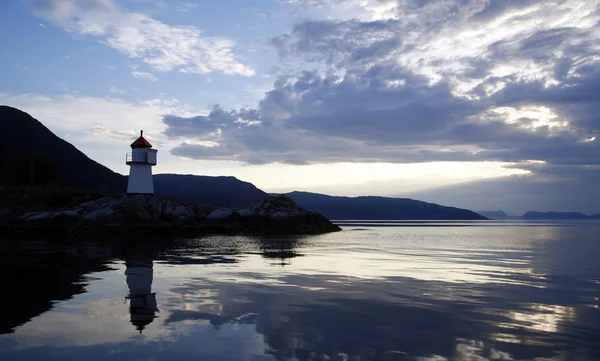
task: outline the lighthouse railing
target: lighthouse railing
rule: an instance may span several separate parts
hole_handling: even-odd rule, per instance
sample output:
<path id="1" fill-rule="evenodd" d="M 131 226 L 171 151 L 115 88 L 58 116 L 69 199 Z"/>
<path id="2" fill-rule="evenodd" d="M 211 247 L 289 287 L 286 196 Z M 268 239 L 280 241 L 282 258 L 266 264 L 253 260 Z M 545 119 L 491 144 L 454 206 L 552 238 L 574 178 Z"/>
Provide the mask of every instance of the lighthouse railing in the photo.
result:
<path id="1" fill-rule="evenodd" d="M 150 157 L 148 153 L 127 153 L 126 156 L 126 163 L 127 165 L 134 164 L 145 164 L 156 165 L 156 157 L 155 155 Z"/>

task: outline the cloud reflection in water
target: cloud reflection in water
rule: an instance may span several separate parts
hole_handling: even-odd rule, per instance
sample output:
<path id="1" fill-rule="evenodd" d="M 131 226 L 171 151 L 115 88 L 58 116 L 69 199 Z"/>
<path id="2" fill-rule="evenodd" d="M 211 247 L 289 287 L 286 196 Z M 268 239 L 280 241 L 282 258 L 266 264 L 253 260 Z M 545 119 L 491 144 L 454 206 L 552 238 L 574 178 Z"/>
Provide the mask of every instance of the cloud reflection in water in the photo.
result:
<path id="1" fill-rule="evenodd" d="M 87 292 L 55 304 L 53 309 L 18 327 L 13 334 L 0 337 L 0 355 L 29 357 L 58 355 L 60 349 L 62 359 L 74 359 L 94 353 L 99 360 L 106 356 L 126 360 L 133 358 L 188 359 L 193 356 L 226 360 L 467 360 L 526 360 L 541 357 L 550 360 L 592 360 L 600 358 L 600 313 L 597 308 L 599 293 L 596 282 L 599 268 L 596 258 L 600 244 L 584 230 L 573 228 L 543 230 L 526 228 L 487 231 L 494 237 L 481 238 L 481 230 L 472 228 L 427 230 L 422 228 L 370 230 L 368 243 L 361 232 L 344 232 L 333 235 L 283 240 L 240 237 L 228 238 L 215 237 L 174 243 L 162 248 L 113 250 L 112 270 L 96 271 L 84 277 Z M 149 311 L 160 309 L 160 316 L 145 324 L 142 336 L 130 323 L 130 310 L 123 302 L 123 295 L 136 294 L 155 294 L 156 304 Z M 140 265 L 150 265 L 151 275 L 138 288 L 124 274 Z"/>

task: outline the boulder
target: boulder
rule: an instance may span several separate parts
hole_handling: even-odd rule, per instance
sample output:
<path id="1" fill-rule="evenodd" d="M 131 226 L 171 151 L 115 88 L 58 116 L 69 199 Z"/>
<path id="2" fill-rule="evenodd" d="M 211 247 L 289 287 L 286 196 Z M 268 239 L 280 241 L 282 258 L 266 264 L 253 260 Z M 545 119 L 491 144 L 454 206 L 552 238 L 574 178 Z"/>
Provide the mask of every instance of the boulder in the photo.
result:
<path id="1" fill-rule="evenodd" d="M 83 203 L 70 209 L 62 209 L 51 212 L 31 212 L 24 214 L 17 219 L 23 222 L 31 222 L 36 231 L 45 231 L 46 227 L 53 230 L 64 229 L 67 235 L 76 236 L 84 235 L 107 237 L 118 235 L 129 237 L 179 235 L 184 234 L 188 236 L 208 232 L 228 233 L 247 232 L 270 232 L 292 234 L 331 232 L 341 230 L 320 215 L 302 209 L 288 197 L 272 197 L 238 211 L 226 208 L 192 205 L 177 201 L 163 200 L 148 195 L 135 195 L 116 198 L 106 197 Z M 10 210 L 0 210 L 0 223 L 4 225 L 7 219 L 15 216 Z"/>
<path id="2" fill-rule="evenodd" d="M 99 208 L 90 210 L 84 213 L 82 217 L 83 220 L 95 222 L 102 221 L 107 221 L 114 216 L 116 212 L 112 204 L 105 204 Z"/>
<path id="3" fill-rule="evenodd" d="M 252 209 L 248 208 L 238 211 L 239 216 L 244 218 L 247 217 L 251 217 L 256 215 L 256 214 Z"/>
<path id="4" fill-rule="evenodd" d="M 334 225 L 324 217 L 317 213 L 307 211 L 301 208 L 291 199 L 285 196 L 279 196 L 277 197 L 271 197 L 240 211 L 240 216 L 245 228 L 249 230 L 257 230 L 270 232 L 296 234 L 333 232 L 341 230 L 338 226 Z"/>
<path id="5" fill-rule="evenodd" d="M 32 221 L 36 221 L 45 220 L 49 219 L 51 215 L 51 212 L 41 211 L 43 212 L 30 212 L 23 215 L 18 218 L 21 220 Z"/>
<path id="6" fill-rule="evenodd" d="M 199 220 L 205 219 L 209 215 L 215 210 L 215 208 L 210 206 L 200 205 L 195 205 L 194 207 L 194 211 L 196 215 L 196 219 Z"/>
<path id="7" fill-rule="evenodd" d="M 79 213 L 73 210 L 64 210 L 62 211 L 57 211 L 52 213 L 50 217 L 51 219 L 58 218 L 79 218 Z"/>
<path id="8" fill-rule="evenodd" d="M 270 212 L 269 218 L 273 219 L 277 219 L 293 217 L 300 215 L 300 212 L 295 210 L 277 210 L 271 213 Z"/>
<path id="9" fill-rule="evenodd" d="M 158 220 L 162 213 L 162 202 L 158 199 L 152 196 L 146 195 L 129 195 L 121 197 L 118 201 L 117 207 L 121 209 L 126 218 L 137 220 Z"/>
<path id="10" fill-rule="evenodd" d="M 65 210 L 61 211 L 54 212 L 50 215 L 50 219 L 53 220 L 58 220 L 75 221 L 79 220 L 80 217 L 79 213 L 73 210 Z"/>
<path id="11" fill-rule="evenodd" d="M 196 218 L 196 213 L 193 207 L 182 204 L 174 203 L 176 202 L 165 201 L 162 207 L 162 213 L 161 217 L 168 221 L 180 223 L 187 222 Z"/>
<path id="12" fill-rule="evenodd" d="M 232 216 L 234 212 L 230 209 L 226 208 L 218 208 L 209 214 L 206 218 L 209 219 L 224 219 Z"/>
<path id="13" fill-rule="evenodd" d="M 105 197 L 86 202 L 81 204 L 77 207 L 76 208 L 85 210 L 88 209 L 93 209 L 98 208 L 104 206 L 108 204 L 114 204 L 118 201 L 117 200 L 111 197 Z"/>

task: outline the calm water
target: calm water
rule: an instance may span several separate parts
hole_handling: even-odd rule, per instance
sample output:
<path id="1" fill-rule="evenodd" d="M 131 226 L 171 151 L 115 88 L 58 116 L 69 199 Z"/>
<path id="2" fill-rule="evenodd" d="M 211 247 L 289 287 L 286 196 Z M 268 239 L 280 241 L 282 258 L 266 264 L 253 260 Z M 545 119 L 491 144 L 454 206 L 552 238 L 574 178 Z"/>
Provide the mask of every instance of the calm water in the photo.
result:
<path id="1" fill-rule="evenodd" d="M 1 283 L 0 360 L 362 360 L 600 360 L 600 224 L 590 222 L 565 224 L 525 223 L 402 223 L 403 227 L 346 222 L 341 233 L 297 238 L 215 237 L 173 242 L 58 242 L 54 241 L 0 242 Z"/>

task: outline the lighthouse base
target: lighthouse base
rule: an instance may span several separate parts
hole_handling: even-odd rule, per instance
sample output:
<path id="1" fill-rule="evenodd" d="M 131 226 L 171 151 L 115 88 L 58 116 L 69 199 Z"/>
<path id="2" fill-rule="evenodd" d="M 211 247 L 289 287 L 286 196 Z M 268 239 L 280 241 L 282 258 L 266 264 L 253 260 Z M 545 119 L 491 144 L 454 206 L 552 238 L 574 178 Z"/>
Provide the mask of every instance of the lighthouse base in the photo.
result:
<path id="1" fill-rule="evenodd" d="M 131 164 L 128 182 L 127 194 L 137 194 L 154 195 L 154 191 L 152 171 L 151 165 L 145 164 Z"/>

